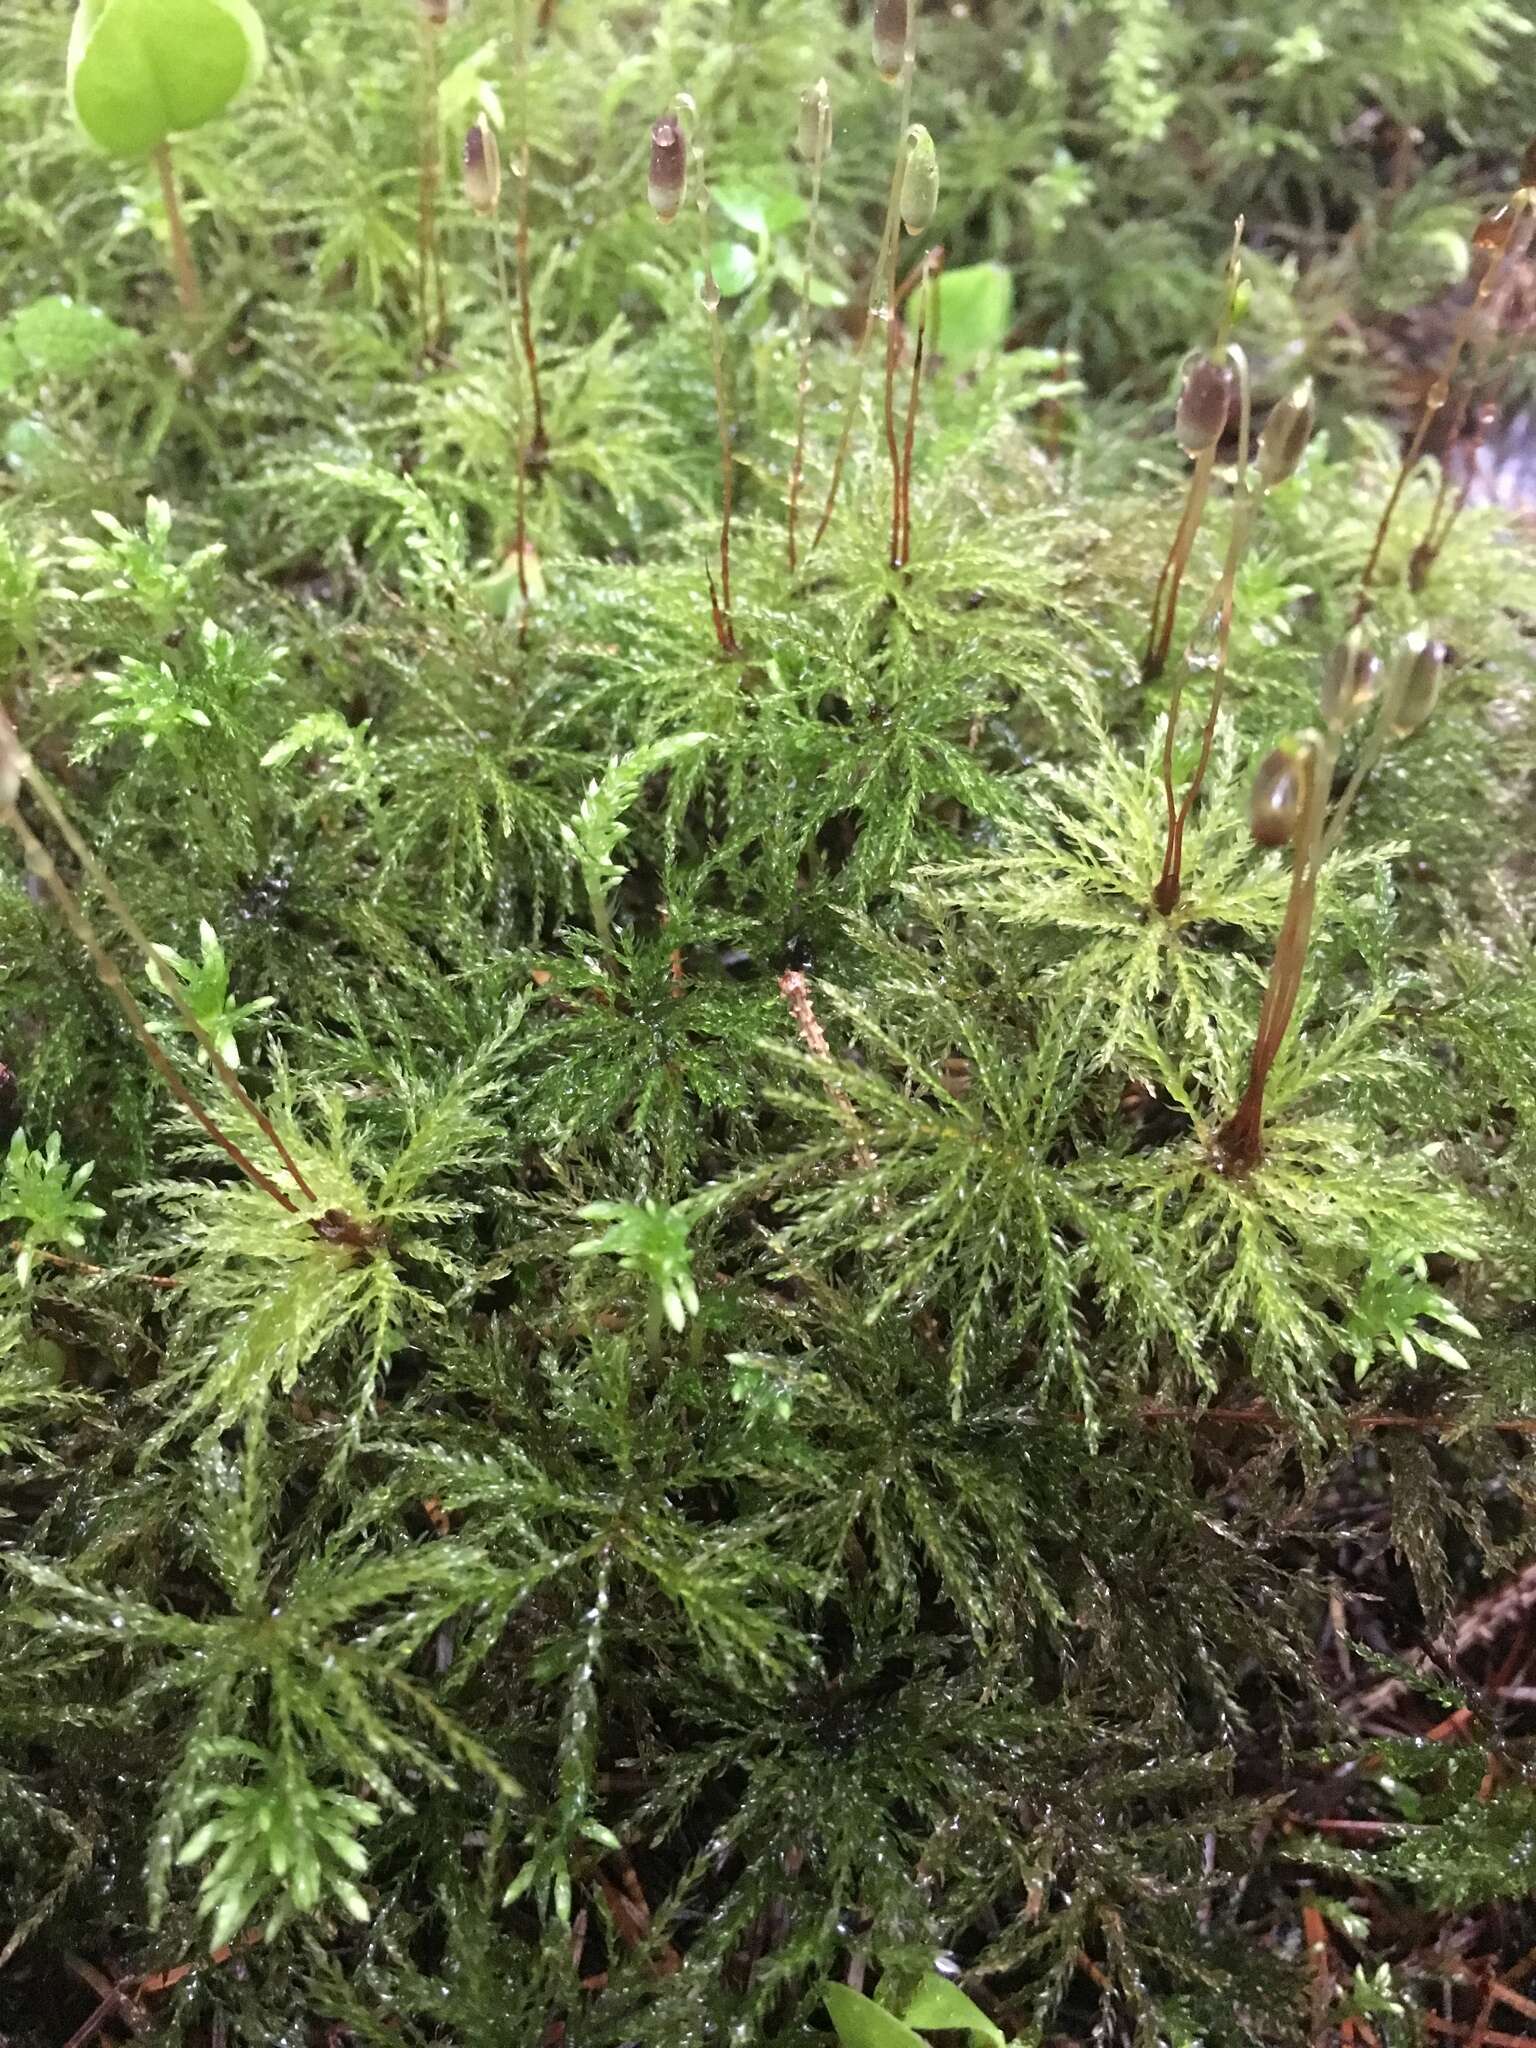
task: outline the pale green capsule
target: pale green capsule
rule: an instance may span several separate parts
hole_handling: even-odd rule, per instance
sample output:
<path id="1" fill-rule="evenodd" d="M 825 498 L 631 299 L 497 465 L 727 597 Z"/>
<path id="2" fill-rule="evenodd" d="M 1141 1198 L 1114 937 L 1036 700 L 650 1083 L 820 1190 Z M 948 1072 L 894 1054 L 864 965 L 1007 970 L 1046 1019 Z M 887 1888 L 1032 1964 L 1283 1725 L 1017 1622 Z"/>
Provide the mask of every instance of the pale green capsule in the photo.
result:
<path id="1" fill-rule="evenodd" d="M 823 77 L 801 94 L 799 122 L 796 144 L 797 152 L 803 161 L 810 163 L 820 160 L 824 162 L 831 148 L 831 109 L 827 81 Z"/>
<path id="2" fill-rule="evenodd" d="M 1324 722 L 1335 735 L 1343 734 L 1364 712 L 1375 693 L 1380 667 L 1379 659 L 1369 647 L 1360 628 L 1355 627 L 1335 648 L 1329 657 L 1320 691 L 1320 712 Z"/>
<path id="3" fill-rule="evenodd" d="M 1391 730 L 1395 738 L 1405 738 L 1417 731 L 1427 722 L 1437 705 L 1447 665 L 1447 649 L 1420 630 L 1407 636 L 1397 656 L 1400 667 L 1393 698 L 1395 706 Z"/>
<path id="4" fill-rule="evenodd" d="M 930 133 L 923 124 L 913 124 L 907 131 L 907 148 L 900 197 L 900 210 L 907 235 L 916 236 L 924 233 L 931 224 L 936 211 L 939 191 L 939 170 L 936 149 Z"/>

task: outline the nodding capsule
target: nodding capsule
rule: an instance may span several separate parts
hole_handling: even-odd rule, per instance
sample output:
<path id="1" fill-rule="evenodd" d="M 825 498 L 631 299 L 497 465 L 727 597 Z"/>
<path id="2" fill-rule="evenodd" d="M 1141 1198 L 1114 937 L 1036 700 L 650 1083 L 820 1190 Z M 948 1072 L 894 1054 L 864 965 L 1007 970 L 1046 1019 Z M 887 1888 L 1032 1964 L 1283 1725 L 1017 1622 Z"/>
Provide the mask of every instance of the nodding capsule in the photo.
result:
<path id="1" fill-rule="evenodd" d="M 1273 408 L 1258 440 L 1257 463 L 1261 483 L 1265 489 L 1273 488 L 1289 479 L 1297 470 L 1310 440 L 1315 421 L 1315 406 L 1312 380 L 1307 378 Z"/>
<path id="2" fill-rule="evenodd" d="M 824 161 L 829 153 L 831 141 L 831 115 L 829 89 L 823 77 L 802 93 L 796 143 L 797 153 L 805 162 Z"/>
<path id="3" fill-rule="evenodd" d="M 900 79 L 907 60 L 911 37 L 911 0 L 874 0 L 872 27 L 872 50 L 876 69 L 883 80 L 892 84 Z"/>
<path id="4" fill-rule="evenodd" d="M 907 131 L 907 150 L 900 194 L 900 210 L 905 230 L 909 236 L 920 236 L 931 225 L 937 206 L 939 187 L 939 169 L 935 145 L 929 131 L 921 124 L 913 124 Z"/>
<path id="5" fill-rule="evenodd" d="M 1306 768 L 1303 750 L 1282 746 L 1271 751 L 1262 762 L 1255 776 L 1250 795 L 1249 818 L 1251 835 L 1256 844 L 1267 848 L 1282 847 L 1293 838 L 1300 815 L 1304 791 Z"/>
<path id="6" fill-rule="evenodd" d="M 1175 431 L 1180 445 L 1191 455 L 1207 452 L 1217 445 L 1227 425 L 1235 388 L 1234 374 L 1227 363 L 1199 353 L 1186 363 L 1176 414 Z"/>
<path id="7" fill-rule="evenodd" d="M 1446 646 L 1421 630 L 1407 636 L 1397 654 L 1399 669 L 1391 730 L 1394 738 L 1406 738 L 1419 730 L 1429 719 L 1437 705 L 1448 661 Z"/>
<path id="8" fill-rule="evenodd" d="M 1471 238 L 1471 245 L 1474 251 L 1485 256 L 1496 256 L 1504 250 L 1512 234 L 1517 216 L 1517 209 L 1507 202 L 1492 209 L 1479 220 Z"/>
<path id="9" fill-rule="evenodd" d="M 1328 658 L 1320 691 L 1320 712 L 1324 722 L 1334 734 L 1339 735 L 1346 731 L 1366 709 L 1374 695 L 1380 667 L 1379 659 L 1368 645 L 1360 628 L 1356 626 L 1334 649 Z"/>
<path id="10" fill-rule="evenodd" d="M 659 222 L 665 226 L 674 220 L 684 200 L 687 184 L 687 147 L 681 128 L 674 116 L 665 115 L 652 126 L 648 183 L 648 200 Z"/>
<path id="11" fill-rule="evenodd" d="M 419 11 L 424 22 L 431 27 L 442 27 L 446 25 L 452 12 L 453 0 L 418 0 Z"/>
<path id="12" fill-rule="evenodd" d="M 467 131 L 463 152 L 463 188 L 469 204 L 479 215 L 489 216 L 495 213 L 500 200 L 502 181 L 500 150 L 494 130 L 486 123 L 477 121 Z"/>

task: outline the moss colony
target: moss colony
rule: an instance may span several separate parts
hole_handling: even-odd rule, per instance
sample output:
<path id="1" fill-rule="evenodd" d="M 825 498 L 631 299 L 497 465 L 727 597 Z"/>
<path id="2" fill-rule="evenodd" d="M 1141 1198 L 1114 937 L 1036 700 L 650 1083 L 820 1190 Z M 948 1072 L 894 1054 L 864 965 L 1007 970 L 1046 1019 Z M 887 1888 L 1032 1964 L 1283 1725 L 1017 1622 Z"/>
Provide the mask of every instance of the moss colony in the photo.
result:
<path id="1" fill-rule="evenodd" d="M 772 2043 L 1507 2043 L 1536 2022 L 1530 1549 L 1536 1104 L 1531 658 L 1536 552 L 1518 509 L 1531 314 L 1536 36 L 1504 0 L 1045 0 L 841 17 L 816 0 L 478 0 L 440 21 L 407 0 L 87 0 L 75 37 L 60 0 L 11 0 L 2 19 L 0 961 L 5 1272 L 0 1291 L 0 2037 L 13 2048 L 92 2042 L 586 2048 Z"/>

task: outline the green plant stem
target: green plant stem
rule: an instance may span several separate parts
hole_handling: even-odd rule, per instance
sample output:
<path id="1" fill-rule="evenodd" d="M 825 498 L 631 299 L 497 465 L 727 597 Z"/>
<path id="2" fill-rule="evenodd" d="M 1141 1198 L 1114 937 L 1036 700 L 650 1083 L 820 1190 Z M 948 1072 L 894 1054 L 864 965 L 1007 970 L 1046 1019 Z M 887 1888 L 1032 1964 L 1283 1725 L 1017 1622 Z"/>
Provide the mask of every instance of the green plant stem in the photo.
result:
<path id="1" fill-rule="evenodd" d="M 204 301 L 200 279 L 186 226 L 175 168 L 169 141 L 162 139 L 152 153 L 159 179 L 169 232 L 173 273 L 182 310 L 190 323 L 200 323 L 204 313 Z"/>
<path id="2" fill-rule="evenodd" d="M 893 306 L 896 258 L 900 220 L 900 199 L 907 152 L 907 130 L 910 124 L 914 58 L 909 48 L 903 66 L 897 148 L 884 225 L 859 340 L 856 346 L 844 398 L 842 427 L 834 459 L 827 500 L 807 553 L 813 553 L 826 533 L 834 513 L 855 425 L 868 345 L 876 323 L 894 319 Z"/>

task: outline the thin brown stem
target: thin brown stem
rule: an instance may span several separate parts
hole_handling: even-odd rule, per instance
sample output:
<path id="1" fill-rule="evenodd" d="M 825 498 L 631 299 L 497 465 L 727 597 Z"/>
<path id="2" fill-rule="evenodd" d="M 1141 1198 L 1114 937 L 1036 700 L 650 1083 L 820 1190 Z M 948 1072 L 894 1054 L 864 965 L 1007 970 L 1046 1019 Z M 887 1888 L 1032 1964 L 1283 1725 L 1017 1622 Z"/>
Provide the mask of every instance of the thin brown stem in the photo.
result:
<path id="1" fill-rule="evenodd" d="M 519 84 L 520 129 L 517 178 L 516 259 L 522 349 L 527 372 L 532 413 L 532 435 L 520 468 L 519 494 L 521 500 L 526 466 L 542 471 L 548 460 L 548 444 L 531 308 L 530 209 L 531 160 L 526 0 L 517 0 L 515 62 Z"/>
<path id="2" fill-rule="evenodd" d="M 1262 1161 L 1264 1100 L 1268 1079 L 1293 1017 L 1312 928 L 1318 878 L 1323 858 L 1323 823 L 1338 743 L 1330 736 L 1315 743 L 1304 765 L 1305 796 L 1294 840 L 1291 890 L 1260 1013 L 1247 1086 L 1234 1114 L 1215 1136 L 1212 1152 L 1222 1171 L 1234 1177 L 1244 1176 Z"/>
<path id="3" fill-rule="evenodd" d="M 902 326 L 893 309 L 887 324 L 884 383 L 883 420 L 888 459 L 891 470 L 891 528 L 889 558 L 892 569 L 901 568 L 902 503 L 901 498 L 902 466 L 895 412 L 895 385 Z"/>
<path id="4" fill-rule="evenodd" d="M 419 141 L 420 155 L 418 202 L 418 256 L 420 345 L 423 358 L 431 356 L 440 337 L 443 320 L 443 290 L 438 243 L 437 198 L 440 173 L 440 143 L 438 129 L 439 72 L 438 27 L 423 17 L 422 80 Z M 434 302 L 438 310 L 438 332 L 434 334 Z"/>
<path id="5" fill-rule="evenodd" d="M 1216 621 L 1216 656 L 1210 696 L 1196 767 L 1181 802 L 1174 808 L 1173 773 L 1175 731 L 1182 694 L 1182 672 L 1171 702 L 1163 752 L 1163 776 L 1168 818 L 1162 871 L 1153 896 L 1154 906 L 1166 917 L 1176 908 L 1182 892 L 1182 855 L 1187 823 L 1207 773 L 1228 670 L 1236 581 L 1252 535 L 1262 489 L 1256 493 L 1248 478 L 1251 428 L 1251 392 L 1246 359 L 1234 346 L 1228 351 L 1237 361 L 1239 380 L 1239 437 L 1236 492 L 1226 554 L 1213 604 Z"/>
<path id="6" fill-rule="evenodd" d="M 826 533 L 834 513 L 854 431 L 868 345 L 878 319 L 893 319 L 894 277 L 899 234 L 900 199 L 907 155 L 914 62 L 910 48 L 903 67 L 898 143 L 885 220 L 865 308 L 865 314 L 844 397 L 842 427 L 834 459 L 827 499 L 808 551 L 813 553 Z"/>
<path id="7" fill-rule="evenodd" d="M 512 396 L 516 479 L 514 544 L 521 608 L 519 633 L 526 633 L 529 610 L 529 589 L 526 561 L 526 489 L 527 451 L 525 443 L 521 387 L 517 367 L 517 333 L 508 277 L 501 220 L 499 214 L 492 221 L 493 244 L 499 296 L 508 330 L 508 378 Z"/>
<path id="8" fill-rule="evenodd" d="M 1217 453 L 1214 444 L 1197 454 L 1180 521 L 1155 590 L 1147 644 L 1142 663 L 1142 680 L 1153 681 L 1164 671 L 1171 646 L 1181 589 L 1208 495 Z"/>
<path id="9" fill-rule="evenodd" d="M 129 940 L 139 951 L 147 966 L 159 974 L 163 963 L 155 947 L 105 869 L 81 837 L 52 788 L 21 749 L 13 729 L 0 714 L 0 777 L 4 776 L 7 760 L 14 764 L 14 773 L 25 779 L 37 801 Z M 250 1117 L 279 1158 L 305 1199 L 313 1203 L 316 1194 L 270 1119 L 249 1094 L 182 993 L 173 975 L 164 975 L 161 983 L 174 1008 L 208 1061 L 216 1078 L 243 1112 Z"/>
<path id="10" fill-rule="evenodd" d="M 812 165 L 810 206 L 804 269 L 799 309 L 795 441 L 789 481 L 787 512 L 787 565 L 792 574 L 797 566 L 797 528 L 799 500 L 803 478 L 807 415 L 810 389 L 811 295 L 818 242 L 820 207 L 830 113 L 824 112 L 819 115 Z"/>
<path id="11" fill-rule="evenodd" d="M 16 837 L 29 867 L 50 893 L 70 929 L 91 960 L 98 977 L 118 1005 L 150 1063 L 173 1095 L 252 1184 L 293 1215 L 298 1213 L 296 1203 L 254 1163 L 234 1139 L 222 1129 L 188 1089 L 152 1033 L 143 1012 L 113 959 L 107 954 L 48 851 L 22 815 L 15 801 L 0 806 L 0 820 Z"/>
<path id="12" fill-rule="evenodd" d="M 182 310 L 189 322 L 198 323 L 203 318 L 204 302 L 200 279 L 185 222 L 175 168 L 168 140 L 162 139 L 152 153 L 159 179 L 169 232 L 174 277 Z"/>
<path id="13" fill-rule="evenodd" d="M 1370 605 L 1370 589 L 1391 527 L 1409 479 L 1422 456 L 1433 422 L 1447 402 L 1460 360 L 1478 325 L 1496 281 L 1510 274 L 1529 248 L 1536 225 L 1532 196 L 1522 189 L 1513 202 L 1519 214 L 1500 248 L 1478 252 L 1474 259 L 1481 264 L 1473 296 L 1456 322 L 1442 363 L 1425 396 L 1415 429 L 1401 460 L 1389 496 L 1383 508 L 1361 576 L 1351 622 L 1358 625 Z"/>
<path id="14" fill-rule="evenodd" d="M 911 529 L 911 495 L 916 423 L 920 403 L 929 305 L 932 295 L 928 281 L 936 279 L 944 260 L 943 248 L 934 248 L 925 260 L 926 280 L 918 311 L 902 459 L 900 498 L 902 514 L 898 566 L 905 567 L 910 563 L 912 550 Z"/>
<path id="15" fill-rule="evenodd" d="M 721 651 L 735 656 L 740 650 L 734 628 L 731 581 L 731 540 L 734 499 L 734 465 L 723 325 L 719 313 L 719 289 L 713 272 L 709 233 L 710 194 L 707 182 L 705 151 L 697 134 L 691 140 L 695 174 L 702 274 L 701 295 L 709 325 L 721 473 L 721 513 L 718 591 L 712 575 L 708 576 L 713 624 Z M 680 95 L 678 106 L 693 109 L 692 100 Z"/>

